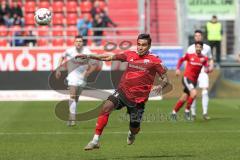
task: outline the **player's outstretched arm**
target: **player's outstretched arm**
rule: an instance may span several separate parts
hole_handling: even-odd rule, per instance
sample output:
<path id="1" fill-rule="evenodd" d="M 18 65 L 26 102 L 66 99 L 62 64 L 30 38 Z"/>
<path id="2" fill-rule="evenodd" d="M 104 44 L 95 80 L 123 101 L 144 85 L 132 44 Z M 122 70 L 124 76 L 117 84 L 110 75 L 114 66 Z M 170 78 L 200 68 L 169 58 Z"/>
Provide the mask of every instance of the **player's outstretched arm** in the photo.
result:
<path id="1" fill-rule="evenodd" d="M 179 59 L 176 67 L 176 74 L 175 72 L 176 76 L 180 76 L 181 74 L 180 68 L 183 62 L 188 59 L 188 54 L 185 54 L 184 56 Z"/>
<path id="2" fill-rule="evenodd" d="M 109 61 L 118 60 L 116 56 L 117 55 L 109 55 L 103 54 L 99 55 L 95 54 L 90 54 L 92 55 L 78 55 L 74 58 L 90 59 L 98 60 L 103 61 Z"/>

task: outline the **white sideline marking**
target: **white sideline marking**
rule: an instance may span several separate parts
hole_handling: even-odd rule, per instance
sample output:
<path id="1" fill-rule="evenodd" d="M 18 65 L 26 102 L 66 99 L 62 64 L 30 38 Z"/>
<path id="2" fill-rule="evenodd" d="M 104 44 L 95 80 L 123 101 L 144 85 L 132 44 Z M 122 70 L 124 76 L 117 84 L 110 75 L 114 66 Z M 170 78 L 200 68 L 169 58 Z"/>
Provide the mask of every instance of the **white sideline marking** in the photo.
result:
<path id="1" fill-rule="evenodd" d="M 53 90 L 15 90 L 11 91 L 7 90 L 3 91 L 4 90 L 0 90 L 0 101 L 57 101 L 67 99 L 69 99 L 69 94 L 64 94 L 57 92 Z M 102 99 L 84 96 L 80 96 L 80 100 L 89 101 L 100 101 L 105 100 L 108 96 L 107 94 L 108 92 L 110 96 L 114 91 L 115 90 L 101 90 L 107 93 L 104 98 L 103 96 Z M 160 96 L 156 96 L 154 97 L 150 97 L 149 100 L 160 100 L 163 98 Z M 87 90 L 87 92 L 92 92 L 92 95 L 99 93 L 94 90 Z M 85 92 L 85 91 L 86 90 L 82 91 Z M 64 91 L 67 92 L 69 91 Z M 63 90 L 62 92 L 64 92 Z"/>
<path id="2" fill-rule="evenodd" d="M 92 132 L 0 132 L 0 136 L 3 135 L 90 135 L 94 133 Z M 144 132 L 144 131 L 139 134 L 160 134 L 177 133 L 240 133 L 240 130 L 220 130 L 216 131 L 212 130 L 213 131 L 209 130 L 187 130 L 183 131 L 160 131 Z M 102 134 L 127 134 L 127 130 L 123 132 L 105 132 Z"/>

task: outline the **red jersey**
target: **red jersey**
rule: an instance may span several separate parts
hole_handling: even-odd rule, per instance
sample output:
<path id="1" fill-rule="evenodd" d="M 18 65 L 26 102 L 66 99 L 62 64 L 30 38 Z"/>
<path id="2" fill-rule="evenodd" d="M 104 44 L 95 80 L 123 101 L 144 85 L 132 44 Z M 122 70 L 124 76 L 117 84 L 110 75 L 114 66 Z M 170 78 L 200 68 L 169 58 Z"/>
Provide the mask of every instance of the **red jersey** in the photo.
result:
<path id="1" fill-rule="evenodd" d="M 203 66 L 208 67 L 208 57 L 202 55 L 194 54 L 190 54 L 186 53 L 183 57 L 179 59 L 177 66 L 177 69 L 180 69 L 181 65 L 184 61 L 187 61 L 187 64 L 185 69 L 184 76 L 193 81 L 193 82 L 197 82 L 197 80 Z"/>
<path id="2" fill-rule="evenodd" d="M 127 68 L 123 74 L 120 81 L 118 88 L 130 102 L 139 103 L 146 102 L 148 99 L 149 94 L 151 90 L 156 74 L 157 72 L 160 76 L 166 72 L 166 68 L 162 65 L 162 62 L 160 58 L 154 55 L 149 53 L 145 55 L 141 56 L 140 56 L 134 51 L 128 51 L 124 53 L 116 55 L 116 59 L 122 61 L 128 62 L 128 64 Z"/>

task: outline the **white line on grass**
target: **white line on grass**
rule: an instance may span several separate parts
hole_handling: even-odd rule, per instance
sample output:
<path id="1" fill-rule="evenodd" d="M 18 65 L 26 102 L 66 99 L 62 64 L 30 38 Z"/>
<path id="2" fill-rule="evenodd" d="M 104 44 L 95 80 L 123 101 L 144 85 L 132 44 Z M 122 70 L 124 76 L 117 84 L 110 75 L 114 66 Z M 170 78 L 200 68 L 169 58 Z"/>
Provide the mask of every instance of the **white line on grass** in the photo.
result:
<path id="1" fill-rule="evenodd" d="M 218 131 L 210 130 L 184 130 L 182 131 L 146 131 L 148 132 L 144 131 L 140 133 L 143 134 L 159 134 L 180 133 L 240 133 L 240 130 L 216 130 Z M 92 132 L 0 132 L 0 135 L 88 135 L 93 134 Z M 122 132 L 104 132 L 104 134 L 125 134 L 128 132 L 126 131 Z"/>

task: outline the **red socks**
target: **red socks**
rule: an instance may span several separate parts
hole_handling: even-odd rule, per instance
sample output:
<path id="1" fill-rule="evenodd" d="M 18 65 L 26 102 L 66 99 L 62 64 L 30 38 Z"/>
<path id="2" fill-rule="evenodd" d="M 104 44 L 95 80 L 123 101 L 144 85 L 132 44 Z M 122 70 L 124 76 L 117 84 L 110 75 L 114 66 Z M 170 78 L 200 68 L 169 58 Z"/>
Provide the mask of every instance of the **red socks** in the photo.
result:
<path id="1" fill-rule="evenodd" d="M 105 126 L 107 125 L 109 116 L 109 113 L 106 113 L 99 115 L 96 125 L 95 132 L 96 135 L 101 135 Z"/>
<path id="2" fill-rule="evenodd" d="M 174 110 L 176 112 L 178 112 L 182 106 L 183 106 L 185 102 L 184 102 L 180 100 L 176 103 Z"/>
<path id="3" fill-rule="evenodd" d="M 194 99 L 195 98 L 193 98 L 189 96 L 187 100 L 187 104 L 185 110 L 188 110 L 189 111 L 191 107 L 192 103 Z"/>

